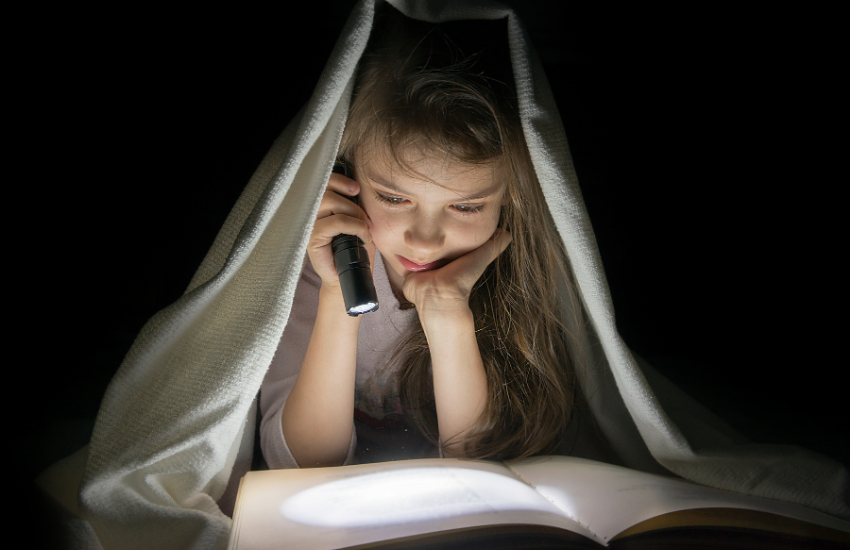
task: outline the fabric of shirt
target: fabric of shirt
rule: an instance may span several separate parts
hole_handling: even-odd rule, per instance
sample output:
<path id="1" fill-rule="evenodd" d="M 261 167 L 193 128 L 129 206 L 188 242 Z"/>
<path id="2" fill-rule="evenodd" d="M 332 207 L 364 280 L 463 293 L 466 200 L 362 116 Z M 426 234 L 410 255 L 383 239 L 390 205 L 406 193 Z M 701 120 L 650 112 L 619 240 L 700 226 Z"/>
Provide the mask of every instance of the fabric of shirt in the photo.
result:
<path id="1" fill-rule="evenodd" d="M 393 293 L 380 252 L 376 250 L 373 278 L 379 303 L 379 309 L 363 315 L 359 331 L 356 363 L 354 421 L 351 442 L 344 464 L 353 464 L 417 458 L 439 457 L 439 449 L 405 421 L 398 392 L 398 365 L 388 362 L 399 341 L 419 322 L 414 308 L 405 309 Z M 290 317 L 262 386 L 260 394 L 261 423 L 260 432 L 262 453 L 268 466 L 273 469 L 299 467 L 287 444 L 282 430 L 281 417 L 285 403 L 297 380 L 311 337 L 317 314 L 321 279 L 305 257 Z"/>

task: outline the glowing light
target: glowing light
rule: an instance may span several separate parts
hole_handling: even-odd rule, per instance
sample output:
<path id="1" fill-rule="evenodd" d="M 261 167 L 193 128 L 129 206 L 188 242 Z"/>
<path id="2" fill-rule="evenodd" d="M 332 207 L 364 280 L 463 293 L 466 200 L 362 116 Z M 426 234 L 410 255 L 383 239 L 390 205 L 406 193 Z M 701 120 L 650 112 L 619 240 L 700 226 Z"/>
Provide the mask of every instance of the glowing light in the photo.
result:
<path id="1" fill-rule="evenodd" d="M 357 306 L 351 307 L 350 310 L 351 312 L 359 314 L 372 311 L 378 303 L 370 301 L 365 304 Z"/>
<path id="2" fill-rule="evenodd" d="M 394 470 L 341 479 L 302 491 L 285 500 L 280 507 L 281 514 L 289 520 L 310 525 L 341 528 L 386 526 L 466 515 L 511 510 L 553 511 L 547 502 L 541 502 L 540 497 L 534 490 L 517 480 L 490 472 L 459 468 L 426 467 Z"/>
<path id="3" fill-rule="evenodd" d="M 578 509 L 573 497 L 568 491 L 561 487 L 545 485 L 537 485 L 538 491 L 542 494 L 546 495 L 550 500 L 570 517 L 577 520 L 579 514 Z"/>

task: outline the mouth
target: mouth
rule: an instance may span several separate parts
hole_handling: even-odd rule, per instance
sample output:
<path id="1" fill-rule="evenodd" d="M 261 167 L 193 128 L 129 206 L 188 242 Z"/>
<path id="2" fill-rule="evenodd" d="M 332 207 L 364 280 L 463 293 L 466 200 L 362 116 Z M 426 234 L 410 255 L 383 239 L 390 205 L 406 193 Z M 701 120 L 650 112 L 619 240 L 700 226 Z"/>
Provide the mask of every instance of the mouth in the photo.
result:
<path id="1" fill-rule="evenodd" d="M 424 264 L 420 264 L 410 260 L 397 254 L 397 257 L 404 268 L 409 271 L 416 272 L 426 271 L 436 269 L 444 265 L 449 262 L 443 259 Z"/>

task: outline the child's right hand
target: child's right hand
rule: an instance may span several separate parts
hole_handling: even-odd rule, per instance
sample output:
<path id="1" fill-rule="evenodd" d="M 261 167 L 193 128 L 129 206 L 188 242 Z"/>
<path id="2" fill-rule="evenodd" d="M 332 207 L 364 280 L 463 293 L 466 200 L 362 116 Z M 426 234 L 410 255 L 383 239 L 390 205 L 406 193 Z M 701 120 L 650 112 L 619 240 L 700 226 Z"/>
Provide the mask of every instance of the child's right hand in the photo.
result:
<path id="1" fill-rule="evenodd" d="M 358 183 L 342 174 L 332 173 L 322 199 L 307 249 L 308 255 L 313 268 L 322 280 L 322 286 L 339 291 L 339 280 L 330 243 L 336 235 L 343 233 L 357 236 L 364 242 L 370 261 L 370 266 L 374 272 L 375 247 L 369 229 L 368 216 L 361 207 L 342 195 L 355 196 L 361 191 Z"/>

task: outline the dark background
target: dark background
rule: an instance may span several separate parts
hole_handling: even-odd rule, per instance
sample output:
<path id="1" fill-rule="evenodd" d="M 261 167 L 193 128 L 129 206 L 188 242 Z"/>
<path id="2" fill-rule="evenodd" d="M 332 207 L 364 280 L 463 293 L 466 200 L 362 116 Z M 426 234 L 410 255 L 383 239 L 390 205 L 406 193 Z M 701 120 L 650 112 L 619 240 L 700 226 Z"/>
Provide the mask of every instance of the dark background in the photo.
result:
<path id="1" fill-rule="evenodd" d="M 838 192 L 847 182 L 834 129 L 842 127 L 834 74 L 840 72 L 828 23 L 836 15 L 797 11 L 741 12 L 691 6 L 674 11 L 587 9 L 572 3 L 516 2 L 556 95 L 614 301 L 617 323 L 625 342 L 685 390 L 755 442 L 800 445 L 849 463 L 843 378 L 847 360 L 840 360 L 846 300 L 837 266 L 844 248 Z M 28 308 L 19 332 L 30 352 L 21 367 L 28 379 L 25 478 L 86 444 L 105 389 L 144 322 L 181 295 L 247 181 L 278 133 L 308 98 L 353 2 L 310 2 L 304 18 L 265 13 L 199 12 L 188 14 L 134 11 L 107 14 L 107 26 L 86 23 L 86 14 L 51 13 L 52 32 L 34 25 L 34 36 L 19 48 L 29 56 L 17 88 L 22 94 L 21 162 L 25 162 L 24 199 L 7 204 L 8 215 L 37 222 L 20 222 L 26 240 L 20 294 Z M 46 48 L 33 46 L 50 33 Z"/>

